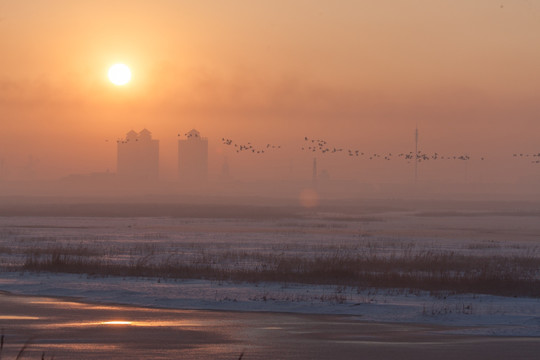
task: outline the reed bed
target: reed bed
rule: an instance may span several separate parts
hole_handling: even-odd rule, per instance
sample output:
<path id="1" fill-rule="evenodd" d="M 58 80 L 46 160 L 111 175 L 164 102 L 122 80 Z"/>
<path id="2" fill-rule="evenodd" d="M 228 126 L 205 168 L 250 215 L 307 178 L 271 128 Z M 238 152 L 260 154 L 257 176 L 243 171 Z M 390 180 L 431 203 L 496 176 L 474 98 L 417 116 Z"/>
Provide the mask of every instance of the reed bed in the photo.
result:
<path id="1" fill-rule="evenodd" d="M 199 279 L 256 283 L 261 282 L 320 284 L 380 288 L 397 288 L 436 291 L 451 291 L 457 293 L 477 293 L 510 296 L 521 296 L 540 297 L 540 258 L 529 256 L 473 256 L 448 252 L 421 251 L 416 253 L 405 252 L 388 256 L 343 252 L 313 256 L 228 251 L 212 253 L 204 252 L 197 256 L 177 254 L 164 257 L 149 255 L 134 257 L 122 263 L 101 257 L 76 255 L 70 251 L 64 252 L 57 248 L 56 252 L 47 251 L 41 254 L 32 253 L 27 256 L 19 270 L 86 274 L 96 276 L 118 276 L 149 277 L 172 279 Z"/>

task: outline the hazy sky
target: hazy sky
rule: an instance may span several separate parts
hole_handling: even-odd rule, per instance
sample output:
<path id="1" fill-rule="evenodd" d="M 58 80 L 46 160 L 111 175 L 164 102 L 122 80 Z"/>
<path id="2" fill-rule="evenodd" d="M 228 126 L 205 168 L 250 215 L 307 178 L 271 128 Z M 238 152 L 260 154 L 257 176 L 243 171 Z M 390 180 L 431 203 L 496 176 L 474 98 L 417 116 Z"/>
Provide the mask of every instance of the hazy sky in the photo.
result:
<path id="1" fill-rule="evenodd" d="M 349 147 L 368 152 L 412 151 L 414 126 L 420 127 L 421 148 L 427 152 L 464 153 L 488 158 L 483 164 L 472 164 L 475 179 L 486 181 L 493 177 L 512 180 L 540 174 L 540 166 L 512 160 L 510 153 L 540 153 L 540 2 L 535 0 L 329 0 L 189 1 L 167 0 L 143 1 L 1 0 L 0 7 L 0 154 L 11 177 L 16 177 L 31 156 L 38 160 L 39 176 L 51 177 L 116 168 L 116 140 L 129 131 L 148 127 L 161 142 L 162 174 L 172 177 L 175 172 L 177 135 L 196 127 L 210 142 L 211 173 L 218 173 L 225 156 L 235 174 L 249 175 L 254 170 L 277 177 L 310 175 L 311 156 L 300 151 L 304 136 L 324 139 L 337 146 Z M 319 160 L 335 176 L 381 179 L 402 175 L 406 164 L 377 164 L 327 156 Z M 282 144 L 282 150 L 261 158 L 235 153 L 221 143 L 222 136 L 244 142 Z M 107 80 L 107 69 L 117 61 L 129 65 L 134 75 L 130 84 L 120 88 Z M 452 175 L 460 168 L 433 164 L 424 175 L 436 179 Z"/>

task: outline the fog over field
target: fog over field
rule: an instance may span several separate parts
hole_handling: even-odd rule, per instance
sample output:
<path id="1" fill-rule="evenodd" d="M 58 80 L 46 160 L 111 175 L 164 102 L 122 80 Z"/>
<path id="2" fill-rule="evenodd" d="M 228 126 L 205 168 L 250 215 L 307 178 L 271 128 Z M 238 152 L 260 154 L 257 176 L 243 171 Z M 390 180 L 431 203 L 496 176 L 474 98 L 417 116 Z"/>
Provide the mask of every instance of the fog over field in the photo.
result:
<path id="1" fill-rule="evenodd" d="M 540 299 L 538 290 L 540 261 L 538 244 L 540 204 L 533 202 L 489 202 L 374 200 L 339 202 L 326 201 L 314 207 L 278 203 L 261 205 L 197 204 L 143 202 L 78 202 L 73 199 L 49 203 L 43 199 L 26 199 L 0 206 L 0 257 L 5 276 L 20 272 L 27 275 L 45 273 L 52 277 L 67 274 L 102 278 L 105 286 L 109 279 L 152 279 L 158 283 L 192 280 L 209 281 L 207 290 L 192 293 L 193 301 L 210 302 L 208 296 L 225 284 L 241 284 L 256 291 L 260 284 L 294 286 L 326 286 L 342 288 L 319 298 L 323 302 L 353 305 L 356 300 L 344 294 L 354 290 L 357 294 L 387 292 L 401 294 L 426 294 L 434 297 L 469 294 Z M 304 293 L 273 300 L 310 300 Z M 75 285 L 71 296 L 84 289 L 86 280 L 81 279 L 81 285 Z M 220 308 L 223 298 L 214 296 L 214 305 L 201 305 Z M 244 301 L 257 302 L 267 295 L 256 295 Z M 152 297 L 155 290 L 151 284 L 146 295 Z"/>
<path id="2" fill-rule="evenodd" d="M 457 195 L 483 197 L 518 196 L 522 199 L 539 196 L 537 185 L 540 180 L 538 46 L 540 5 L 534 1 L 476 1 L 362 2 L 294 1 L 283 5 L 270 1 L 203 4 L 160 0 L 158 5 L 121 0 L 112 5 L 102 2 L 88 4 L 64 0 L 24 2 L 9 0 L 0 5 L 0 44 L 0 120 L 4 126 L 0 136 L 0 194 L 81 196 L 202 193 L 215 195 L 280 196 L 293 197 L 312 185 L 313 161 L 317 159 L 316 181 L 323 195 L 346 197 L 354 194 L 399 197 L 417 192 L 449 198 Z M 117 150 L 129 131 L 140 132 L 146 128 L 159 143 L 159 182 L 134 185 L 141 179 L 119 179 Z M 207 182 L 179 185 L 178 143 L 194 128 L 207 140 Z M 121 62 L 131 69 L 131 81 L 119 87 L 107 76 L 110 66 Z"/>

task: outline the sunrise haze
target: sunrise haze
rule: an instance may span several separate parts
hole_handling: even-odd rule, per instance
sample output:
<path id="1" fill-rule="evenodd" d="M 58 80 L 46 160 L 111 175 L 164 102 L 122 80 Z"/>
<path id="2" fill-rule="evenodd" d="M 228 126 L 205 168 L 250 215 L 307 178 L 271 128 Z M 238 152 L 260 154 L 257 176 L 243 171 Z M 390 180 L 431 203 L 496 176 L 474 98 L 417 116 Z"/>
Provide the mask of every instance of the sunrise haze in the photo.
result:
<path id="1" fill-rule="evenodd" d="M 534 1 L 317 1 L 103 1 L 81 2 L 55 0 L 51 1 L 3 1 L 0 5 L 0 119 L 3 125 L 0 140 L 3 180 L 56 179 L 73 174 L 116 171 L 116 142 L 131 130 L 149 129 L 160 144 L 160 178 L 172 182 L 178 175 L 177 143 L 193 128 L 208 138 L 209 179 L 218 179 L 226 161 L 231 178 L 254 182 L 272 180 L 311 181 L 312 161 L 317 156 L 320 171 L 324 170 L 331 180 L 348 180 L 366 183 L 409 183 L 415 181 L 412 163 L 398 159 L 396 154 L 414 151 L 414 130 L 419 127 L 419 149 L 427 154 L 469 155 L 470 161 L 432 161 L 419 164 L 419 180 L 442 183 L 482 183 L 537 184 L 540 179 L 540 165 L 529 159 L 516 159 L 513 154 L 540 154 L 540 47 L 540 4 Z M 370 154 L 393 154 L 392 161 L 370 161 L 368 156 L 349 157 L 342 154 L 310 153 L 302 149 L 306 139 L 323 139 L 332 147 L 356 150 Z M 280 145 L 280 149 L 262 154 L 239 153 L 222 142 L 223 138 L 264 147 L 268 144 Z M 123 86 L 113 85 L 106 76 L 111 64 L 124 63 L 132 70 L 131 82 Z"/>

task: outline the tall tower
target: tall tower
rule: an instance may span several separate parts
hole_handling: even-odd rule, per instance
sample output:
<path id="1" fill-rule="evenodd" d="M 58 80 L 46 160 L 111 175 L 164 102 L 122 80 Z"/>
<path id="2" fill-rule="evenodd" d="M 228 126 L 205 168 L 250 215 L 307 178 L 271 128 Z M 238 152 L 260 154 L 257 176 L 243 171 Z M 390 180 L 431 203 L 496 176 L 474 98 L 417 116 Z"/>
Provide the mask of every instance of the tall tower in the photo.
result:
<path id="1" fill-rule="evenodd" d="M 313 187 L 316 187 L 317 185 L 317 161 L 315 157 L 313 160 L 312 178 L 312 183 Z"/>
<path id="2" fill-rule="evenodd" d="M 417 183 L 418 171 L 418 164 L 419 160 L 418 151 L 418 143 L 419 135 L 418 128 L 416 125 L 415 134 L 415 176 L 414 180 L 416 184 Z"/>
<path id="3" fill-rule="evenodd" d="M 208 139 L 201 137 L 200 133 L 197 130 L 193 129 L 186 134 L 186 139 L 178 140 L 178 163 L 179 177 L 183 182 L 194 183 L 199 183 L 207 180 L 208 164 Z"/>
<path id="4" fill-rule="evenodd" d="M 159 140 L 152 139 L 152 135 L 149 130 L 144 129 L 139 133 L 132 130 L 126 134 L 125 139 L 117 141 L 117 171 L 118 175 L 132 181 L 142 181 L 157 180 L 159 173 Z"/>

